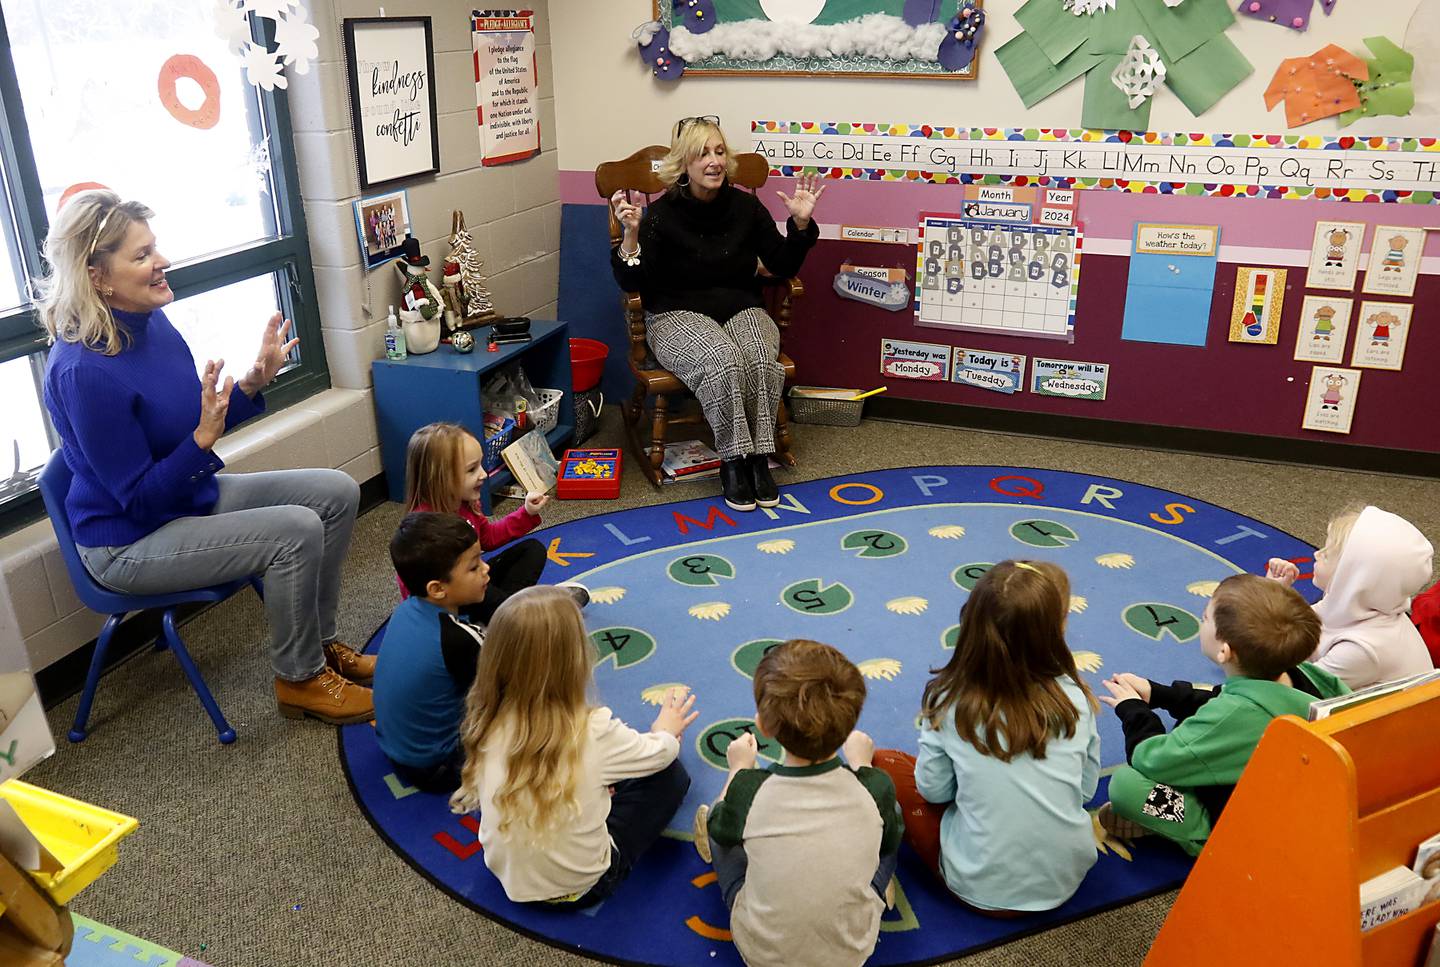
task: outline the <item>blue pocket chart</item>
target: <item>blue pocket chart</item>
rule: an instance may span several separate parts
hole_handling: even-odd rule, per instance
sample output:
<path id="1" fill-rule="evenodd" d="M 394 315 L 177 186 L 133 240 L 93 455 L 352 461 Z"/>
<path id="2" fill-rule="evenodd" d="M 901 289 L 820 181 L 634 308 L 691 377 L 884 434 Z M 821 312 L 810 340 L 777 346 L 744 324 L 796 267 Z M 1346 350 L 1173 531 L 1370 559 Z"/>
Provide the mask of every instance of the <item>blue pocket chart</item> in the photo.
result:
<path id="1" fill-rule="evenodd" d="M 1130 263 L 1122 336 L 1126 340 L 1203 347 L 1206 341 L 1218 254 L 1219 226 L 1212 226 L 1141 223 L 1136 226 L 1133 250 Z"/>

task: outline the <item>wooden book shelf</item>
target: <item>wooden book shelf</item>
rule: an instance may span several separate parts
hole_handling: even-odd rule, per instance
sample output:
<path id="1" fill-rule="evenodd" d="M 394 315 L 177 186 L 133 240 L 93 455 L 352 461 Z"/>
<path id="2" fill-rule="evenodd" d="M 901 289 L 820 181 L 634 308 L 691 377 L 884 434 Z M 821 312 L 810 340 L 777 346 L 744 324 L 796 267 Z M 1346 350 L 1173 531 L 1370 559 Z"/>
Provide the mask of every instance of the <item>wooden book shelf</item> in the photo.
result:
<path id="1" fill-rule="evenodd" d="M 1434 903 L 1361 933 L 1358 884 L 1395 866 L 1412 864 L 1417 844 L 1440 830 L 1440 682 L 1432 682 L 1312 723 L 1282 715 L 1269 726 L 1144 962 L 1149 967 L 1228 964 L 1311 964 L 1329 967 L 1415 967 L 1423 962 L 1440 915 L 1440 903 Z"/>

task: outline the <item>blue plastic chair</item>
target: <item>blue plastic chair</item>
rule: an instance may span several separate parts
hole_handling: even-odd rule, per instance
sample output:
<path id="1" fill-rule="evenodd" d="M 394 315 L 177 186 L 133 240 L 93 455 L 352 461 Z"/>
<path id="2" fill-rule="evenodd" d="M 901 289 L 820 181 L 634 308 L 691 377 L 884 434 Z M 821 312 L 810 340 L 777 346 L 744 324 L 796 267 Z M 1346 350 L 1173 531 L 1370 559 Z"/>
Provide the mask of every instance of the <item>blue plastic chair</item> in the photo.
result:
<path id="1" fill-rule="evenodd" d="M 221 744 L 232 744 L 237 736 L 224 717 L 180 637 L 175 624 L 175 608 L 185 604 L 223 601 L 249 584 L 263 598 L 263 586 L 256 576 L 219 585 L 162 595 L 144 596 L 117 593 L 101 585 L 87 570 L 76 549 L 65 506 L 73 475 L 64 458 L 62 450 L 57 449 L 50 457 L 38 480 L 39 489 L 56 534 L 60 551 L 77 596 L 90 609 L 108 617 L 98 638 L 69 739 L 73 744 L 83 741 L 87 734 L 86 727 L 111 637 L 124 617 L 132 612 L 161 608 L 163 635 L 155 642 L 157 652 L 170 647 L 197 696 L 214 724 Z"/>

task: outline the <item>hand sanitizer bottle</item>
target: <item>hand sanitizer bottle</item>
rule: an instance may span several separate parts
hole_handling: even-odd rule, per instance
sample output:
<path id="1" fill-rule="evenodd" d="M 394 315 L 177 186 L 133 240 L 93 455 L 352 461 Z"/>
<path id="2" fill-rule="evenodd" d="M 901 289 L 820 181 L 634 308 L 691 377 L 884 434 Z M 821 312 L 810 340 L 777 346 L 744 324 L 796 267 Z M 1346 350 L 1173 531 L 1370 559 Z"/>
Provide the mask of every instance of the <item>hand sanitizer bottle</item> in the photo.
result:
<path id="1" fill-rule="evenodd" d="M 394 307 L 392 304 L 389 308 L 385 338 L 386 358 L 393 360 L 404 360 L 407 356 L 404 332 L 398 322 Z"/>

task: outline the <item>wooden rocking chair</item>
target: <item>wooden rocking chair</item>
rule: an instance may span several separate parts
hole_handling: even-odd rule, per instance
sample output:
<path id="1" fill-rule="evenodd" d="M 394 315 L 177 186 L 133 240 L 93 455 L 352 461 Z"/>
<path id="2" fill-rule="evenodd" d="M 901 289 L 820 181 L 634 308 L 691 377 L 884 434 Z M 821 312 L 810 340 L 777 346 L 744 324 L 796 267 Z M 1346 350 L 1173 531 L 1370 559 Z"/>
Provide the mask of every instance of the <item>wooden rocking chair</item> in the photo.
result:
<path id="1" fill-rule="evenodd" d="M 681 393 L 694 400 L 682 381 L 656 361 L 646 340 L 645 312 L 639 292 L 623 292 L 621 301 L 627 325 L 630 351 L 627 360 L 637 383 L 629 400 L 621 407 L 634 459 L 654 486 L 660 486 L 665 444 L 672 426 L 707 425 L 697 401 L 689 413 L 674 413 L 668 396 Z M 603 163 L 594 171 L 597 193 L 607 202 L 617 189 L 643 193 L 648 200 L 666 189 L 654 172 L 655 166 L 669 151 L 665 146 L 651 145 L 622 160 Z M 804 294 L 804 286 L 797 278 L 782 279 L 763 277 L 766 308 L 783 335 L 790 322 L 793 302 Z M 747 153 L 735 155 L 739 167 L 731 183 L 754 192 L 766 183 L 770 164 L 761 154 Z M 776 415 L 776 458 L 786 466 L 794 466 L 786 403 L 782 397 Z M 611 209 L 608 221 L 611 246 L 619 244 L 624 230 Z M 778 358 L 788 383 L 796 376 L 794 362 L 781 351 Z M 649 440 L 645 439 L 641 427 L 646 411 L 646 398 L 652 398 Z"/>

